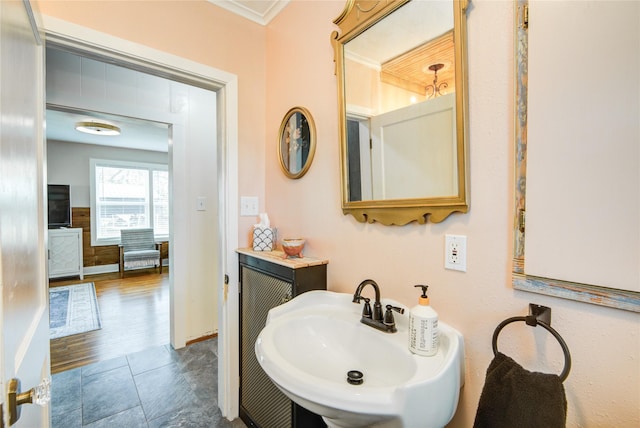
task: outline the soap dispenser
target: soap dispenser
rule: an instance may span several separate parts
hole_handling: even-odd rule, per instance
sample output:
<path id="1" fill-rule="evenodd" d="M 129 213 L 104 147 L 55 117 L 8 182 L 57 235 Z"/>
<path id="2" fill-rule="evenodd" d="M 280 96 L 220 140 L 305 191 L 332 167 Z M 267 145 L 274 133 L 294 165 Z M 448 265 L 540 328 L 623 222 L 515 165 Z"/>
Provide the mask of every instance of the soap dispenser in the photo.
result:
<path id="1" fill-rule="evenodd" d="M 422 294 L 419 298 L 418 304 L 411 309 L 409 316 L 409 347 L 410 351 L 416 354 L 424 356 L 432 356 L 436 354 L 439 346 L 438 317 L 436 312 L 429 304 L 429 299 L 427 293 L 428 285 L 414 285 L 422 288 Z"/>

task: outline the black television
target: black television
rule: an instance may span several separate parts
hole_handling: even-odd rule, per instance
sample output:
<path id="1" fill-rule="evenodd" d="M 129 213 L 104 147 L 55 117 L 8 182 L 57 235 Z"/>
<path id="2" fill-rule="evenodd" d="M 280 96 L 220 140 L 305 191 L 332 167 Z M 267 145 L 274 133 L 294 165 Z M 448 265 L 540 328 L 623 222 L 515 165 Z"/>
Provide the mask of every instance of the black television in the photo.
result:
<path id="1" fill-rule="evenodd" d="M 54 229 L 71 226 L 71 212 L 70 189 L 69 185 L 48 184 L 48 229 Z"/>

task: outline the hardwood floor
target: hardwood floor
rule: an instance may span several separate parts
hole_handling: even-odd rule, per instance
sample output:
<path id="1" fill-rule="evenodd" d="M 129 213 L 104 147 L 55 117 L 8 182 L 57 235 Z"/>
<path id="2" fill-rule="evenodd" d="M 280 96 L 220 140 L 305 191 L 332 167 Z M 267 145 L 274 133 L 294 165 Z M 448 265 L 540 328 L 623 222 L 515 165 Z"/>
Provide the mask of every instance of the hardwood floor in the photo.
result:
<path id="1" fill-rule="evenodd" d="M 88 282 L 94 282 L 96 291 L 102 324 L 102 329 L 56 339 L 50 340 L 51 360 L 51 372 L 55 373 L 140 351 L 150 347 L 167 344 L 170 340 L 169 334 L 169 274 L 166 269 L 161 275 L 152 269 L 126 273 L 125 278 L 121 279 L 117 273 L 88 276 L 83 280 L 76 279 L 59 281 L 51 279 L 50 287 Z"/>

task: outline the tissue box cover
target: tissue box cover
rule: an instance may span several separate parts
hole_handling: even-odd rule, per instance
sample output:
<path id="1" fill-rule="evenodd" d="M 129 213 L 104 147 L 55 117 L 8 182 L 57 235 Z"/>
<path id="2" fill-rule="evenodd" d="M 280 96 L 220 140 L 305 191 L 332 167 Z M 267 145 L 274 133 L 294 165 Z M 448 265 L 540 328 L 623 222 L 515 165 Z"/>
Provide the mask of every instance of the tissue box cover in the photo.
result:
<path id="1" fill-rule="evenodd" d="M 269 228 L 255 227 L 253 234 L 253 251 L 271 251 L 274 249 L 276 238 L 275 229 Z"/>

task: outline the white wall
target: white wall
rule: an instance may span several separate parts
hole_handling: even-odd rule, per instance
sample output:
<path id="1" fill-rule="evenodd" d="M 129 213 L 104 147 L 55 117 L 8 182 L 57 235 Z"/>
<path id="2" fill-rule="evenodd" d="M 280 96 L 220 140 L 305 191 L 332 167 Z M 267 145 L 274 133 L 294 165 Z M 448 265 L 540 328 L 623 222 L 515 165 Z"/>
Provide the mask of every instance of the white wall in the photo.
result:
<path id="1" fill-rule="evenodd" d="M 532 2 L 528 18 L 532 24 L 528 33 L 527 168 L 525 271 L 531 275 L 640 292 L 640 2 L 569 2 L 558 0 Z M 576 18 L 568 21 L 564 18 L 570 14 Z M 560 41 L 555 35 L 567 33 Z M 612 64 L 625 64 L 619 67 L 603 66 Z"/>
<path id="2" fill-rule="evenodd" d="M 93 145 L 47 140 L 47 175 L 49 184 L 70 184 L 72 207 L 90 207 L 90 158 L 116 160 L 135 161 L 162 164 L 168 164 L 168 154 L 163 152 L 127 149 Z"/>
<path id="3" fill-rule="evenodd" d="M 134 118 L 166 123 L 170 125 L 169 160 L 171 202 L 170 269 L 171 287 L 171 343 L 178 348 L 184 346 L 187 341 L 217 332 L 218 328 L 217 320 L 218 294 L 216 277 L 218 265 L 214 262 L 218 256 L 214 242 L 218 241 L 216 127 L 216 94 L 213 92 L 63 52 L 59 55 L 49 56 L 47 63 L 47 103 L 79 109 L 124 115 Z M 206 211 L 196 211 L 196 200 L 199 196 L 206 199 Z M 105 156 L 111 151 L 119 153 L 116 149 L 106 149 Z"/>

